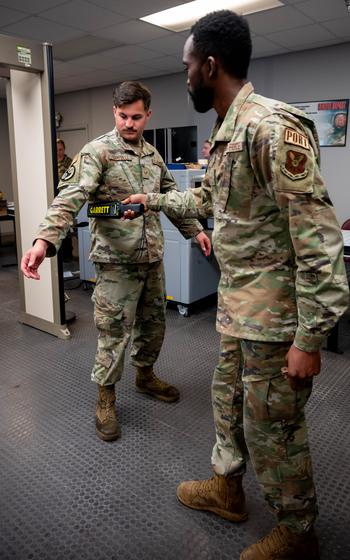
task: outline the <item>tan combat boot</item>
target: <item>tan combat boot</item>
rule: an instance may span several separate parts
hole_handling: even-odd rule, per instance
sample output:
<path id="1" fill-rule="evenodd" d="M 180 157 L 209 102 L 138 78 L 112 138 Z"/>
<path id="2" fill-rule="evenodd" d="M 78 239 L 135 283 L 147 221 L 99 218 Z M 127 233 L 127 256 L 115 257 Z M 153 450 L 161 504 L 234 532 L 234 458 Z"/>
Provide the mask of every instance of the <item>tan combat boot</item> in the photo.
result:
<path id="1" fill-rule="evenodd" d="M 96 409 L 96 433 L 103 441 L 111 441 L 118 438 L 120 435 L 120 428 L 119 426 L 115 408 L 115 402 L 116 398 L 115 393 L 115 385 L 99 386 L 98 385 L 99 393 Z"/>
<path id="2" fill-rule="evenodd" d="M 284 525 L 277 525 L 271 532 L 256 543 L 245 549 L 240 556 L 240 560 L 320 560 L 318 541 L 313 528 L 306 533 L 295 533 L 291 531 Z"/>
<path id="3" fill-rule="evenodd" d="M 152 396 L 159 400 L 167 402 L 173 402 L 178 400 L 180 395 L 177 388 L 161 380 L 155 374 L 151 365 L 146 367 L 137 367 L 136 388 L 138 392 L 144 393 Z"/>
<path id="4" fill-rule="evenodd" d="M 180 502 L 188 507 L 199 510 L 208 510 L 228 520 L 235 522 L 240 522 L 244 521 L 249 517 L 245 509 L 245 498 L 242 486 L 242 475 L 232 476 L 233 475 L 226 476 L 218 475 L 214 472 L 214 477 L 210 479 L 201 481 L 187 481 L 180 484 L 177 489 L 177 496 Z"/>

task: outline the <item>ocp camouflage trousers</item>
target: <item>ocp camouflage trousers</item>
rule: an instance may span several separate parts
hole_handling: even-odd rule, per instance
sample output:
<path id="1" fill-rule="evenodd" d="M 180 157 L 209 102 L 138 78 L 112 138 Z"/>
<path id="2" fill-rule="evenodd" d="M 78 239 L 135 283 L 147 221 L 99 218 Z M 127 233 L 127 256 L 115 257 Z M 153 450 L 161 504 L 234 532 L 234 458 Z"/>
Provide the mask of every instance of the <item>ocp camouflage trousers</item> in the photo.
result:
<path id="1" fill-rule="evenodd" d="M 149 366 L 154 364 L 159 354 L 163 342 L 165 329 L 165 283 L 163 263 L 159 261 L 155 263 L 129 264 L 112 264 L 96 263 L 96 285 L 92 299 L 94 303 L 94 316 L 95 324 L 98 330 L 98 341 L 95 362 L 92 372 L 92 380 L 101 385 L 113 384 L 120 380 L 124 368 L 125 352 L 128 342 L 132 339 L 130 356 L 132 364 L 137 367 Z"/>
<path id="2" fill-rule="evenodd" d="M 245 471 L 246 460 L 250 457 L 256 475 L 268 503 L 277 517 L 279 522 L 298 532 L 306 531 L 314 523 L 317 513 L 317 506 L 304 410 L 305 405 L 311 393 L 312 381 L 308 381 L 302 389 L 297 391 L 293 390 L 281 372 L 290 343 L 261 342 L 239 339 L 223 335 L 221 339 L 219 362 L 215 370 L 212 385 L 212 398 L 216 436 L 216 442 L 212 455 L 213 468 L 218 474 L 241 473 Z"/>

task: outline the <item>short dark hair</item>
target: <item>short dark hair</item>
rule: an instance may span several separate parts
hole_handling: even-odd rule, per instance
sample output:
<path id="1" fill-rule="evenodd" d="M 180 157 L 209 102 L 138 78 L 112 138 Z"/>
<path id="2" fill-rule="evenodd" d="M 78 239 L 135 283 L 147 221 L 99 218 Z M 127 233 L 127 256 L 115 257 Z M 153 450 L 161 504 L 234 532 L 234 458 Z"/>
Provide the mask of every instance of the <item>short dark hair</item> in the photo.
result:
<path id="1" fill-rule="evenodd" d="M 65 150 L 65 144 L 63 140 L 59 138 L 57 138 L 56 143 L 58 144 L 62 144 L 62 145 Z"/>
<path id="2" fill-rule="evenodd" d="M 119 107 L 121 106 L 130 104 L 136 102 L 134 101 L 142 100 L 144 104 L 145 110 L 147 110 L 150 108 L 151 100 L 151 94 L 149 90 L 144 85 L 139 82 L 133 81 L 125 81 L 120 84 L 114 89 L 113 96 L 113 102 L 115 107 Z"/>
<path id="3" fill-rule="evenodd" d="M 194 47 L 197 53 L 204 61 L 210 56 L 217 58 L 221 63 L 225 71 L 229 74 L 237 78 L 242 79 L 247 77 L 248 70 L 252 49 L 252 44 L 248 22 L 241 16 L 230 10 L 221 10 L 209 13 L 200 19 L 192 26 L 191 31 Z"/>

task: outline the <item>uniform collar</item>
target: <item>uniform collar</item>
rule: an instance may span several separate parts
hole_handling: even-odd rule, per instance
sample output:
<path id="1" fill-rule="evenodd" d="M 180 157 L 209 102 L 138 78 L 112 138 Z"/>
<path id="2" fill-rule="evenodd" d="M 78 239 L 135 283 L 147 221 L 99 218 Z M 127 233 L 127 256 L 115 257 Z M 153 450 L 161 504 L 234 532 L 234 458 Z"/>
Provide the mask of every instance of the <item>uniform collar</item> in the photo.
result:
<path id="1" fill-rule="evenodd" d="M 220 141 L 227 142 L 231 141 L 235 127 L 237 117 L 243 105 L 251 94 L 255 92 L 251 82 L 247 82 L 239 91 L 229 108 L 223 121 L 218 118 L 212 132 L 210 139 L 212 144 L 216 141 Z"/>
<path id="2" fill-rule="evenodd" d="M 138 145 L 134 147 L 133 144 L 126 142 L 122 137 L 116 127 L 114 129 L 117 144 L 120 145 L 121 149 L 126 152 L 132 153 L 136 155 L 146 156 L 147 155 L 153 155 L 155 151 L 153 147 L 146 142 L 142 136 Z M 141 148 L 141 153 L 140 151 Z"/>

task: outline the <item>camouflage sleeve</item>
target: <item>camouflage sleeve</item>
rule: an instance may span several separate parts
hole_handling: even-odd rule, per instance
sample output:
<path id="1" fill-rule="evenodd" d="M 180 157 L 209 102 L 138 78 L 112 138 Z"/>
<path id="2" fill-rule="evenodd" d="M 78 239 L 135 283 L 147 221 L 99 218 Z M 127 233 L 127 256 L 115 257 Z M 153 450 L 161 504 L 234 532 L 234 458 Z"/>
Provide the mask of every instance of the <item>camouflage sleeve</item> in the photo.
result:
<path id="1" fill-rule="evenodd" d="M 60 182 L 58 186 L 59 193 L 54 199 L 50 206 L 44 219 L 39 226 L 35 239 L 43 239 L 50 244 L 47 253 L 48 257 L 54 256 L 60 247 L 62 241 L 73 224 L 74 218 L 92 193 L 99 187 L 102 170 L 102 163 L 99 157 L 93 150 L 85 151 L 84 150 L 75 157 L 67 171 L 63 174 Z"/>
<path id="2" fill-rule="evenodd" d="M 151 193 L 147 195 L 147 203 L 150 209 L 155 210 L 161 210 L 170 218 L 206 218 L 213 215 L 212 206 L 211 188 L 206 176 L 202 183 L 201 187 L 191 188 L 184 192 L 179 192 L 173 180 L 175 188 L 168 189 L 166 194 Z"/>
<path id="3" fill-rule="evenodd" d="M 176 228 L 178 229 L 185 239 L 187 239 L 195 236 L 203 230 L 202 225 L 198 221 L 192 217 L 182 217 L 177 214 L 169 213 L 165 210 L 167 209 L 162 208 L 163 211 Z M 161 174 L 161 178 L 160 191 L 165 194 L 172 192 L 179 192 L 175 181 L 173 176 L 166 166 L 164 162 L 163 162 Z"/>
<path id="4" fill-rule="evenodd" d="M 314 351 L 320 348 L 324 339 L 348 306 L 348 286 L 343 259 L 343 244 L 341 232 L 329 197 L 319 170 L 317 142 L 310 129 L 295 120 L 290 121 L 280 116 L 274 115 L 263 120 L 259 125 L 251 141 L 251 162 L 260 186 L 274 199 L 281 214 L 283 230 L 280 234 L 286 236 L 291 248 L 291 266 L 295 266 L 295 283 L 298 324 L 294 344 L 301 350 Z"/>

